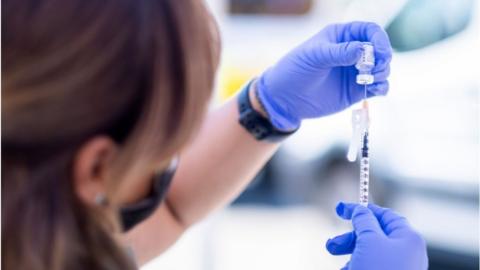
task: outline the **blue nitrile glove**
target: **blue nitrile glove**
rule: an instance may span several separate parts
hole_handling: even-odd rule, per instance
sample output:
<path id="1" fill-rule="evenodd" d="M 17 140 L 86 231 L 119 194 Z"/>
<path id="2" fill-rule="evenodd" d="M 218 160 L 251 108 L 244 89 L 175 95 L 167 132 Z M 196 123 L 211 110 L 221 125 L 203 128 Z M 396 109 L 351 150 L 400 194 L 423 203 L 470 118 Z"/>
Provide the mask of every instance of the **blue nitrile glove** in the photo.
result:
<path id="1" fill-rule="evenodd" d="M 264 72 L 258 80 L 256 85 L 259 98 L 267 113 L 273 125 L 279 130 L 293 130 L 298 127 L 302 119 L 320 117 L 338 112 L 361 100 L 364 96 L 364 86 L 356 84 L 356 76 L 358 72 L 354 66 L 361 55 L 363 42 L 368 42 L 373 44 L 375 52 L 376 64 L 373 70 L 375 80 L 374 84 L 367 86 L 368 97 L 387 94 L 389 88 L 387 78 L 389 76 L 392 51 L 389 39 L 385 31 L 377 24 L 366 22 L 353 22 L 351 23 L 330 25 L 283 57 L 278 63 Z"/>
<path id="2" fill-rule="evenodd" d="M 407 221 L 404 217 L 398 215 L 391 210 L 386 208 L 382 208 L 373 204 L 369 204 L 367 208 L 359 204 L 347 203 L 338 203 L 336 210 L 338 215 L 345 219 L 352 219 L 354 231 L 333 238 L 328 240 L 326 246 L 328 251 L 334 255 L 339 255 L 352 254 L 351 259 L 343 269 L 360 270 L 375 270 L 379 269 L 383 270 L 387 269 L 392 270 L 426 270 L 428 267 L 428 261 L 425 242 L 421 236 L 411 228 Z"/>

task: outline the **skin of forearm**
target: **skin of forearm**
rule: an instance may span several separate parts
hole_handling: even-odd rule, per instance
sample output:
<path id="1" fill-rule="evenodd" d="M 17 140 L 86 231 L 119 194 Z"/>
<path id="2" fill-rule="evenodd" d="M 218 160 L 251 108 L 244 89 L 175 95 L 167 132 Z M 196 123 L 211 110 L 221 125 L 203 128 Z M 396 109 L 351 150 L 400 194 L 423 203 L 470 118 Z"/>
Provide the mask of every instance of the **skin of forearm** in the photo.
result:
<path id="1" fill-rule="evenodd" d="M 136 263 L 140 266 L 142 266 L 159 255 L 164 252 L 176 242 L 185 231 L 186 229 L 176 218 L 172 216 L 170 209 L 163 203 L 149 218 L 123 235 L 119 237 L 122 244 L 132 250 Z"/>
<path id="2" fill-rule="evenodd" d="M 251 180 L 278 148 L 278 144 L 262 141 L 258 141 L 238 123 L 238 109 L 236 99 L 232 99 L 217 110 L 210 113 L 192 144 L 181 154 L 180 164 L 167 199 L 169 207 L 180 222 L 187 227 L 201 219 L 215 209 L 225 206 L 240 194 Z M 253 94 L 252 88 L 250 92 L 250 99 L 255 109 L 262 113 L 258 103 Z"/>
<path id="3" fill-rule="evenodd" d="M 278 144 L 258 141 L 238 123 L 238 109 L 236 97 L 226 103 L 218 109 L 210 112 L 194 140 L 181 154 L 179 166 L 166 199 L 155 213 L 124 236 L 124 244 L 132 248 L 139 265 L 143 265 L 169 248 L 183 233 L 186 229 L 216 209 L 224 207 L 240 194 L 255 175 L 268 160 L 278 148 Z M 249 94 L 252 105 L 259 113 L 265 115 L 254 95 L 252 86 Z"/>

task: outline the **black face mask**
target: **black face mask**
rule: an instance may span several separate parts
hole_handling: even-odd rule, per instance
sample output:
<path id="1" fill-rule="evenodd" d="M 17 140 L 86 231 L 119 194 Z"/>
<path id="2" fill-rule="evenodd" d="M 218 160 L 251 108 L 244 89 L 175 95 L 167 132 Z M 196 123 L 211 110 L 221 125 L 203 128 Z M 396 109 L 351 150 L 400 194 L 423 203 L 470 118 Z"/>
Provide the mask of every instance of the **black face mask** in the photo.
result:
<path id="1" fill-rule="evenodd" d="M 166 170 L 160 173 L 155 174 L 152 185 L 152 189 L 148 195 L 144 198 L 138 202 L 121 208 L 120 213 L 121 223 L 125 232 L 131 229 L 135 226 L 143 221 L 151 215 L 158 208 L 160 204 L 163 200 L 169 188 L 172 179 L 177 168 L 178 160 L 174 159 Z"/>

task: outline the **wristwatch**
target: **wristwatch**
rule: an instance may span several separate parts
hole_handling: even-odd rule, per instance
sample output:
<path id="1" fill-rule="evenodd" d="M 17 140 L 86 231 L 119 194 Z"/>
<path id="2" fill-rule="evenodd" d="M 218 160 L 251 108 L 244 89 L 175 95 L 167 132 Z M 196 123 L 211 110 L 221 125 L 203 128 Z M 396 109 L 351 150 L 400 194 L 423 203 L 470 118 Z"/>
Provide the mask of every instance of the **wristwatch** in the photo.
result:
<path id="1" fill-rule="evenodd" d="M 250 133 L 258 140 L 264 140 L 272 142 L 278 142 L 284 139 L 298 130 L 298 128 L 292 131 L 287 131 L 289 132 L 279 130 L 274 127 L 269 120 L 269 119 L 263 116 L 254 109 L 250 101 L 249 94 L 249 90 L 251 85 L 254 80 L 249 81 L 240 92 L 237 98 L 238 102 L 239 116 L 239 123 Z"/>

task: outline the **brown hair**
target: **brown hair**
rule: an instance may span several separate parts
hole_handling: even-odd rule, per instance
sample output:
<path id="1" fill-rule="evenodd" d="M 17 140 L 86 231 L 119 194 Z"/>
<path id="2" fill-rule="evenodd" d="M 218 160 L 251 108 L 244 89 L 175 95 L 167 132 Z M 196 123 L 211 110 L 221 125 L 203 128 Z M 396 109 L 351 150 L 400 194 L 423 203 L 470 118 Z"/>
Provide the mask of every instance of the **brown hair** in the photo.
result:
<path id="1" fill-rule="evenodd" d="M 105 217 L 81 203 L 74 193 L 72 182 L 72 162 L 79 147 L 95 134 L 107 134 L 119 142 L 120 149 L 109 184 L 113 190 L 120 188 L 122 183 L 139 172 L 153 171 L 160 158 L 168 159 L 187 142 L 203 117 L 212 91 L 215 70 L 218 63 L 219 41 L 215 26 L 202 1 L 194 0 L 2 0 L 2 239 L 2 269 L 129 269 L 134 267 L 123 251 L 113 239 Z"/>

